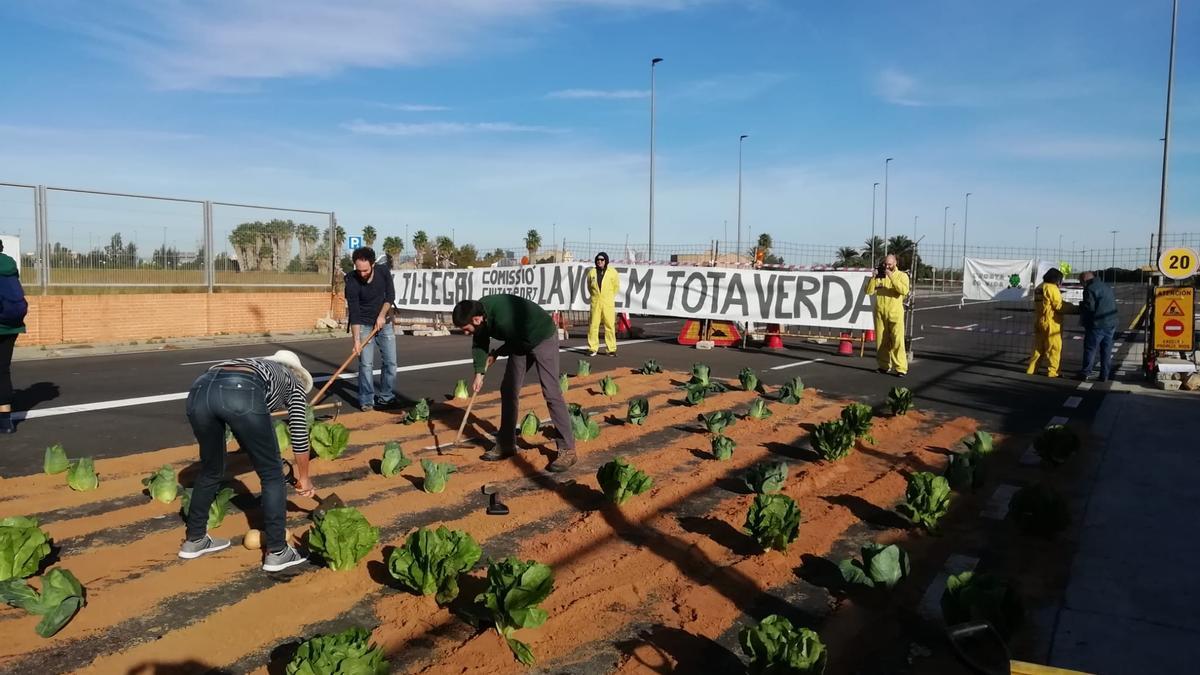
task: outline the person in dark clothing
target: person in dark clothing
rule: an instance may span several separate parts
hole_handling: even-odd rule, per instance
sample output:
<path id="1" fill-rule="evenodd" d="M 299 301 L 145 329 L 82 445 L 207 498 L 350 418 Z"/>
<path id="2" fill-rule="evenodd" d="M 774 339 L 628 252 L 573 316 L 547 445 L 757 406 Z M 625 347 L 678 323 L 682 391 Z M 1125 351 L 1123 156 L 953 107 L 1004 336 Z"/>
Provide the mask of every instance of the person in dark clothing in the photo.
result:
<path id="1" fill-rule="evenodd" d="M 358 385 L 359 405 L 361 410 L 369 411 L 376 407 L 388 407 L 394 405 L 396 399 L 394 387 L 396 370 L 396 353 L 394 330 L 388 314 L 394 303 L 395 292 L 389 267 L 377 263 L 375 251 L 368 247 L 360 247 L 351 254 L 355 270 L 345 276 L 345 294 L 348 306 L 349 323 L 354 343 L 354 353 L 359 356 Z M 379 393 L 375 393 L 373 370 L 375 348 L 380 351 L 382 363 Z M 370 341 L 364 341 L 374 328 L 380 329 Z"/>
<path id="2" fill-rule="evenodd" d="M 515 295 L 498 294 L 459 302 L 452 311 L 454 324 L 473 337 L 472 348 L 474 371 L 473 391 L 477 393 L 482 389 L 484 372 L 500 356 L 508 356 L 508 362 L 501 386 L 501 420 L 494 447 L 484 453 L 483 460 L 494 461 L 511 457 L 515 451 L 515 438 L 520 392 L 527 371 L 536 368 L 543 396 L 559 437 L 556 441 L 558 453 L 547 469 L 553 472 L 564 472 L 576 463 L 575 442 L 568 408 L 559 385 L 559 347 L 558 332 L 550 315 L 535 303 Z M 491 339 L 502 341 L 503 345 L 493 352 L 489 352 Z"/>
<path id="3" fill-rule="evenodd" d="M 1089 379 L 1098 354 L 1101 381 L 1113 379 L 1111 368 L 1111 354 L 1118 312 L 1113 289 L 1091 272 L 1085 272 L 1080 275 L 1080 281 L 1084 286 L 1083 299 L 1079 308 L 1081 319 L 1085 332 L 1083 364 L 1078 378 L 1085 381 Z"/>
<path id="4" fill-rule="evenodd" d="M 19 269 L 14 259 L 3 253 L 3 245 L 0 241 L 0 433 L 9 434 L 16 432 L 11 417 L 14 393 L 11 376 L 11 363 L 16 340 L 19 334 L 27 332 L 24 322 L 28 307 L 19 277 Z"/>
<path id="5" fill-rule="evenodd" d="M 307 394 L 312 388 L 312 378 L 293 351 L 281 350 L 269 357 L 233 359 L 216 364 L 198 378 L 189 391 L 186 407 L 188 418 L 199 446 L 200 471 L 195 481 L 187 515 L 186 536 L 177 555 L 184 559 L 193 559 L 228 548 L 231 541 L 207 534 L 207 523 L 210 507 L 225 477 L 226 442 L 225 433 L 227 427 L 248 455 L 261 483 L 262 495 L 264 570 L 273 573 L 308 561 L 304 555 L 286 543 L 286 490 L 280 451 L 269 411 L 286 409 L 289 438 L 295 463 L 296 487 L 300 495 L 311 497 L 316 493 L 309 475 L 309 433 L 307 419 Z"/>

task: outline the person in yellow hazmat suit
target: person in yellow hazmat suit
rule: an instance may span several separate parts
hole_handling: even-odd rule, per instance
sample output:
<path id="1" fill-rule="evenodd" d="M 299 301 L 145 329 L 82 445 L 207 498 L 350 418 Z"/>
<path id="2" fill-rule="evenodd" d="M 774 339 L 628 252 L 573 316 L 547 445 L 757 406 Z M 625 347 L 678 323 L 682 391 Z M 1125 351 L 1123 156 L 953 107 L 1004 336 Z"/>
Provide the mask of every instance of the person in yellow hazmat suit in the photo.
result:
<path id="1" fill-rule="evenodd" d="M 1059 287 L 1064 277 L 1063 273 L 1055 267 L 1044 274 L 1042 283 L 1037 286 L 1034 293 L 1035 336 L 1032 356 L 1026 372 L 1030 375 L 1035 374 L 1042 359 L 1047 360 L 1047 377 L 1058 378 L 1062 346 L 1063 300 Z"/>
<path id="2" fill-rule="evenodd" d="M 910 280 L 907 274 L 897 268 L 897 261 L 895 255 L 888 255 L 868 283 L 867 293 L 875 297 L 874 319 L 876 336 L 878 372 L 885 374 L 892 372 L 898 377 L 905 377 L 908 370 L 905 342 L 904 311 L 904 300 L 910 291 Z"/>
<path id="3" fill-rule="evenodd" d="M 609 269 L 609 259 L 607 253 L 601 252 L 595 257 L 595 267 L 588 270 L 587 280 L 591 298 L 591 312 L 588 336 L 588 344 L 590 356 L 596 356 L 599 348 L 599 334 L 602 324 L 604 329 L 606 350 L 609 356 L 616 356 L 617 348 L 615 326 L 616 315 L 615 300 L 619 290 L 619 281 L 617 271 Z"/>

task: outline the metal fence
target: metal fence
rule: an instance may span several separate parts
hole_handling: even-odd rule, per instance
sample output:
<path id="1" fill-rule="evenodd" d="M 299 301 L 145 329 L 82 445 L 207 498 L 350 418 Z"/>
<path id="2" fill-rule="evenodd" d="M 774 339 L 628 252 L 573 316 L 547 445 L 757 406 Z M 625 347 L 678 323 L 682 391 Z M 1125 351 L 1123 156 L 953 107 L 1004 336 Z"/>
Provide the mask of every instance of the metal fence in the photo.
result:
<path id="1" fill-rule="evenodd" d="M 18 259 L 26 287 L 37 286 L 44 293 L 175 290 L 213 291 L 225 288 L 330 288 L 342 254 L 341 233 L 334 212 L 61 187 L 0 183 L 0 234 L 4 234 L 8 252 Z"/>

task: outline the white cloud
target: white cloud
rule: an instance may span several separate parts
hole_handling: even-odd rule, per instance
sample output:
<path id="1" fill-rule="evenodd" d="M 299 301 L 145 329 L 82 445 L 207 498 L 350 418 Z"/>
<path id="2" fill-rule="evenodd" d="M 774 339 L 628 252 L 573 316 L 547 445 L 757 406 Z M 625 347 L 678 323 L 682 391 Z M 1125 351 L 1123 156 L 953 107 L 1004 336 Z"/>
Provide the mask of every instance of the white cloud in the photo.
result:
<path id="1" fill-rule="evenodd" d="M 548 93 L 545 97 L 555 99 L 610 99 L 615 100 L 648 98 L 650 94 L 649 90 L 624 89 L 616 90 L 574 89 L 566 89 Z"/>
<path id="2" fill-rule="evenodd" d="M 274 0 L 197 0 L 193 2 L 149 2 L 142 0 L 116 0 L 104 3 L 69 0 L 47 20 L 63 23 L 101 44 L 111 56 L 145 72 L 157 86 L 169 89 L 237 89 L 258 80 L 304 76 L 328 76 L 350 68 L 411 67 L 486 49 L 540 29 L 547 22 L 571 10 L 586 9 L 613 11 L 675 11 L 712 0 L 409 0 L 401 3 L 394 0 L 293 0 L 283 5 Z"/>
<path id="3" fill-rule="evenodd" d="M 876 86 L 877 94 L 886 101 L 895 105 L 910 106 L 922 106 L 926 104 L 914 98 L 917 85 L 915 78 L 895 68 L 887 68 L 878 75 Z"/>
<path id="4" fill-rule="evenodd" d="M 495 133 L 531 133 L 554 134 L 566 133 L 566 129 L 534 125 L 526 125 L 503 122 L 484 122 L 472 123 L 450 122 L 408 123 L 371 123 L 359 120 L 341 124 L 342 128 L 356 134 L 391 136 L 428 136 L 486 132 Z"/>

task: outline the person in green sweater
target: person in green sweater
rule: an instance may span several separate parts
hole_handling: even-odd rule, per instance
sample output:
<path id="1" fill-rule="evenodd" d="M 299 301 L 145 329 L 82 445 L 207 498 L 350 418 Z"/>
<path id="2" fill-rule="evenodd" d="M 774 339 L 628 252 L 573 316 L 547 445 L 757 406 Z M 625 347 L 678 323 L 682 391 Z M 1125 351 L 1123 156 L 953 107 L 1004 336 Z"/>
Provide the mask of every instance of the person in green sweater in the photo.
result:
<path id="1" fill-rule="evenodd" d="M 508 356 L 508 361 L 501 387 L 501 420 L 494 447 L 484 453 L 483 460 L 495 461 L 512 457 L 515 451 L 515 439 L 520 393 L 527 371 L 536 369 L 543 396 L 548 407 L 551 419 L 560 436 L 556 441 L 558 453 L 547 469 L 553 472 L 564 472 L 576 463 L 575 443 L 568 408 L 559 386 L 559 347 L 558 332 L 550 315 L 535 303 L 512 294 L 498 294 L 460 302 L 454 307 L 452 319 L 455 325 L 473 337 L 472 348 L 474 372 L 473 391 L 478 393 L 482 387 L 485 370 L 500 356 Z M 504 343 L 495 352 L 489 350 L 492 338 Z"/>
<path id="2" fill-rule="evenodd" d="M 11 376 L 11 364 L 15 342 L 19 334 L 27 332 L 24 322 L 28 307 L 19 277 L 19 270 L 14 259 L 3 253 L 3 243 L 0 241 L 0 433 L 10 434 L 16 432 L 11 417 L 13 397 L 14 393 Z"/>

